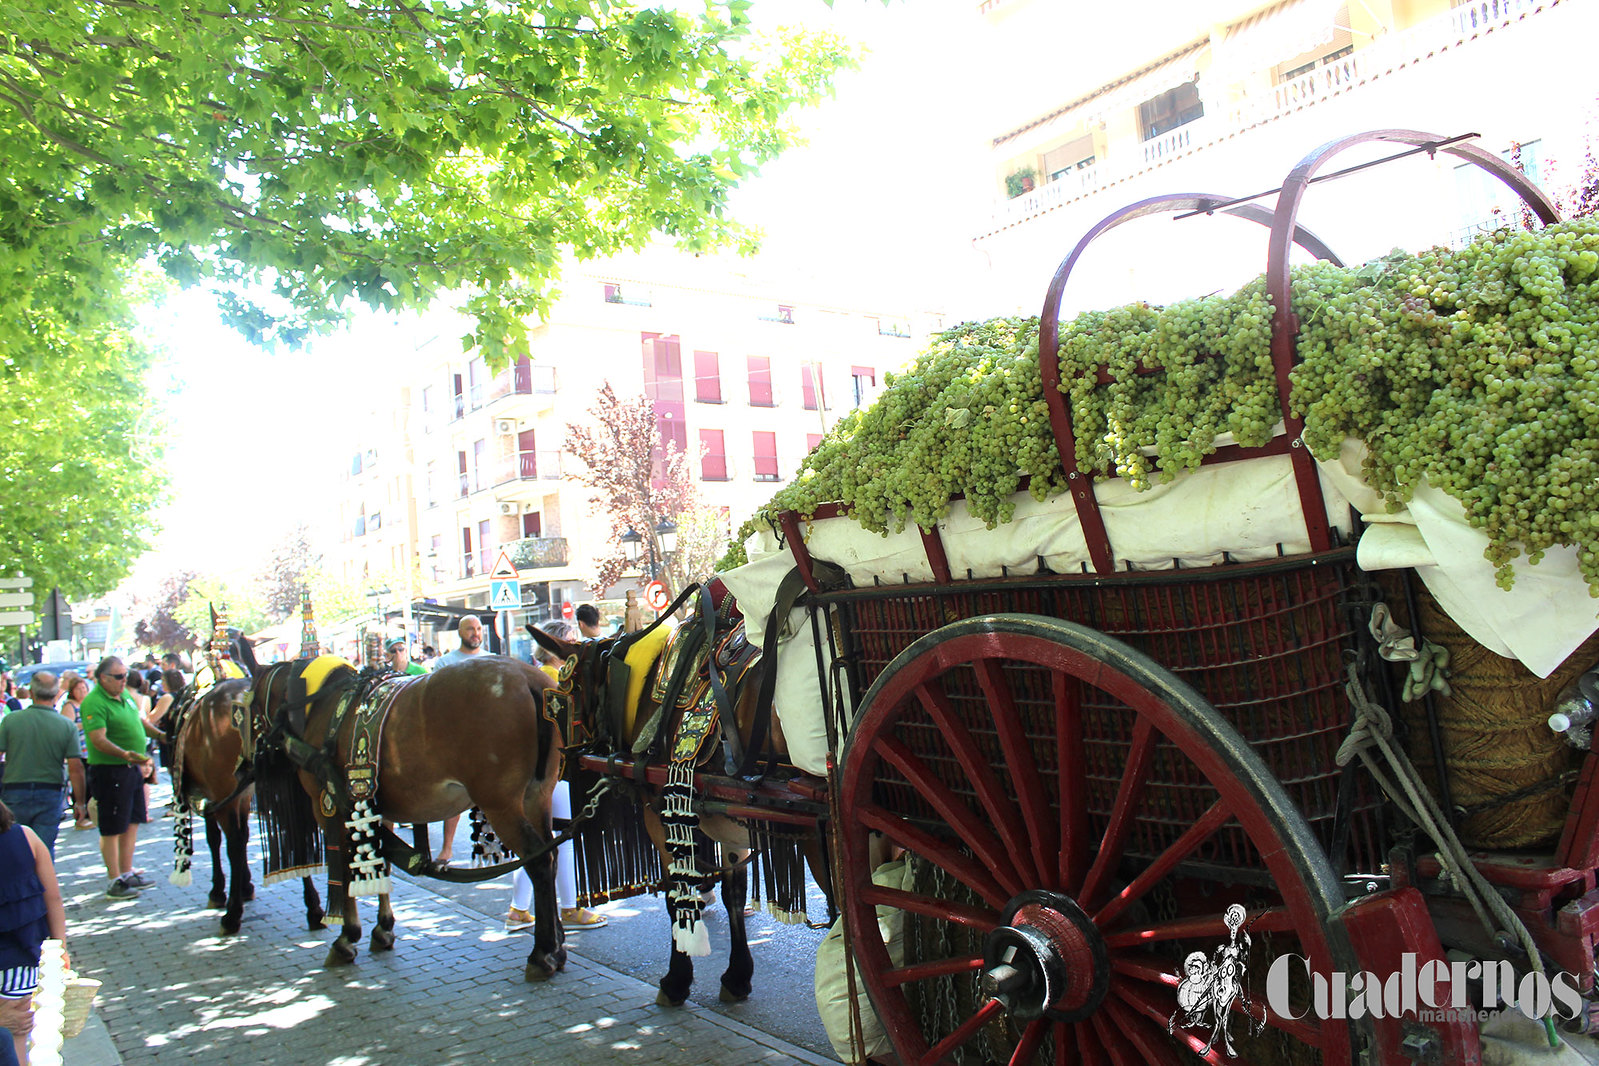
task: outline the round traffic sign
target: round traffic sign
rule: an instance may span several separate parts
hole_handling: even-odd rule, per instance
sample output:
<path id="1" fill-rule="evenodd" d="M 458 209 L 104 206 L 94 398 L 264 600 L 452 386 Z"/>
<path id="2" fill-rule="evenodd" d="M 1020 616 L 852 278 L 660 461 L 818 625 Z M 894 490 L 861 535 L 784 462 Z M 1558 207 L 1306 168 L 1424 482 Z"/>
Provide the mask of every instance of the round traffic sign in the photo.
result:
<path id="1" fill-rule="evenodd" d="M 659 611 L 665 609 L 670 601 L 666 588 L 661 581 L 651 581 L 645 588 L 645 602 L 652 610 Z"/>
<path id="2" fill-rule="evenodd" d="M 570 601 L 565 601 L 562 605 L 562 617 L 566 620 L 572 620 L 575 616 L 575 609 L 574 604 Z"/>

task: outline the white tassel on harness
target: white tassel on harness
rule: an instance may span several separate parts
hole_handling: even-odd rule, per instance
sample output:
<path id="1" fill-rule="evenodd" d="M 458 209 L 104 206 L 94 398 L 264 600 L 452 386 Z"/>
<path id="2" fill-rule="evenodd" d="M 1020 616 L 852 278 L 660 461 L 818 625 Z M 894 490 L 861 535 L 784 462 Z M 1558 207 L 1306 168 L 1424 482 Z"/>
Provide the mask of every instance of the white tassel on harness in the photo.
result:
<path id="1" fill-rule="evenodd" d="M 350 880 L 347 891 L 351 897 L 388 894 L 392 887 L 385 860 L 377 846 L 381 820 L 373 808 L 370 799 L 364 798 L 356 801 L 346 825 L 347 829 L 346 837 L 352 850 L 349 866 Z"/>
<path id="2" fill-rule="evenodd" d="M 174 869 L 169 875 L 169 884 L 180 887 L 189 886 L 192 882 L 192 862 L 193 850 L 192 827 L 192 815 L 190 809 L 184 804 L 174 824 Z"/>
<path id="3" fill-rule="evenodd" d="M 670 763 L 667 783 L 662 793 L 663 805 L 662 819 L 665 826 L 667 842 L 672 856 L 669 871 L 672 882 L 669 894 L 674 915 L 673 932 L 674 947 L 690 956 L 705 956 L 710 954 L 708 929 L 702 919 L 702 904 L 697 885 L 700 878 L 695 856 L 694 835 L 699 820 L 693 805 L 693 762 L 685 760 Z"/>

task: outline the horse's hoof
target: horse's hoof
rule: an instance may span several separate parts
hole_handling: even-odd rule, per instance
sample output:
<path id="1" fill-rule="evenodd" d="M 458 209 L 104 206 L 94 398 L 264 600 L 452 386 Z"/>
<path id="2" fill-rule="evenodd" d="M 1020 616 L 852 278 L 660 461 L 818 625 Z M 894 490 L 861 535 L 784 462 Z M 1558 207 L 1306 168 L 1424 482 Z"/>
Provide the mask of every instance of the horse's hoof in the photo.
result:
<path id="1" fill-rule="evenodd" d="M 719 994 L 719 1000 L 724 1003 L 738 1003 L 743 1002 L 748 999 L 749 993 L 737 994 L 724 985 L 721 988 Z"/>
<path id="2" fill-rule="evenodd" d="M 319 931 L 326 928 L 324 921 L 325 913 L 320 909 L 316 909 L 308 912 L 307 917 L 309 930 L 314 931 Z"/>
<path id="3" fill-rule="evenodd" d="M 242 921 L 242 915 L 228 914 L 224 914 L 221 920 L 221 928 L 223 933 L 230 935 L 235 934 L 239 931 Z"/>
<path id="4" fill-rule="evenodd" d="M 207 905 L 208 909 L 224 909 L 227 904 L 227 899 L 225 895 L 216 893 L 210 893 L 207 898 Z"/>
<path id="5" fill-rule="evenodd" d="M 332 944 L 324 963 L 325 968 L 333 968 L 351 964 L 356 960 L 358 952 L 356 948 L 341 938 Z"/>
<path id="6" fill-rule="evenodd" d="M 661 1007 L 678 1007 L 682 1005 L 686 999 L 673 999 L 665 991 L 658 991 L 655 1003 Z"/>
<path id="7" fill-rule="evenodd" d="M 531 983 L 539 983 L 547 980 L 552 977 L 554 972 L 553 968 L 547 968 L 529 961 L 524 970 L 524 980 Z"/>
<path id="8" fill-rule="evenodd" d="M 247 902 L 256 900 L 254 884 L 247 884 L 242 893 L 242 899 Z"/>
<path id="9" fill-rule="evenodd" d="M 395 942 L 395 936 L 393 932 L 379 927 L 372 932 L 370 940 L 370 947 L 373 952 L 380 951 L 392 950 Z"/>

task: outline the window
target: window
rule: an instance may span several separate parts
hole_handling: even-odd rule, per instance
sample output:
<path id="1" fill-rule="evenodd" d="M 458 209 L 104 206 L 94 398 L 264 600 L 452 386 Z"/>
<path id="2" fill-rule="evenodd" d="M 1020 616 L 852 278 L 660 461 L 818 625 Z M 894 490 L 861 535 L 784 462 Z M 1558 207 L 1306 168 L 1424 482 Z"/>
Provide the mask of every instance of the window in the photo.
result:
<path id="1" fill-rule="evenodd" d="M 1149 140 L 1203 116 L 1203 108 L 1195 82 L 1187 82 L 1139 105 L 1139 114 L 1143 140 Z"/>
<path id="2" fill-rule="evenodd" d="M 722 403 L 719 370 L 719 358 L 717 352 L 695 351 L 696 389 L 696 401 L 702 403 Z"/>
<path id="3" fill-rule="evenodd" d="M 1042 159 L 1042 168 L 1049 181 L 1054 181 L 1074 171 L 1092 166 L 1095 160 L 1095 151 L 1092 135 L 1083 136 L 1044 152 Z"/>
<path id="4" fill-rule="evenodd" d="M 522 515 L 522 533 L 524 538 L 539 538 L 541 534 L 541 513 L 530 513 Z"/>
<path id="5" fill-rule="evenodd" d="M 1454 169 L 1458 227 L 1452 235 L 1455 243 L 1462 244 L 1479 234 L 1503 227 L 1516 227 L 1521 216 L 1523 202 L 1510 189 L 1483 169 L 1473 164 L 1462 164 Z M 1544 179 L 1542 146 L 1540 139 L 1512 145 L 1498 153 L 1506 162 L 1519 167 L 1529 180 L 1537 186 Z"/>
<path id="6" fill-rule="evenodd" d="M 452 420 L 458 420 L 464 417 L 465 411 L 465 402 L 463 378 L 461 374 L 452 374 L 452 393 L 453 399 Z"/>
<path id="7" fill-rule="evenodd" d="M 428 560 L 432 575 L 432 580 L 436 583 L 444 580 L 443 572 L 439 564 L 439 558 L 442 552 L 443 535 L 431 535 L 430 546 L 428 554 Z"/>
<path id="8" fill-rule="evenodd" d="M 437 485 L 437 462 L 430 460 L 426 466 L 426 481 L 425 485 L 427 506 L 431 508 L 437 505 L 438 498 Z"/>
<path id="9" fill-rule="evenodd" d="M 825 395 L 822 376 L 822 369 L 819 364 L 807 362 L 801 365 L 801 383 L 804 406 L 806 410 L 817 410 L 825 405 Z"/>
<path id="10" fill-rule="evenodd" d="M 776 433 L 769 431 L 753 431 L 754 467 L 754 481 L 779 481 L 778 466 L 776 452 Z"/>
<path id="11" fill-rule="evenodd" d="M 794 324 L 794 312 L 792 306 L 779 305 L 777 311 L 777 321 L 786 324 Z"/>
<path id="12" fill-rule="evenodd" d="M 518 432 L 517 441 L 517 477 L 521 479 L 532 479 L 537 477 L 537 458 L 535 430 L 529 429 Z"/>
<path id="13" fill-rule="evenodd" d="M 424 432 L 432 432 L 434 421 L 437 412 L 437 399 L 434 386 L 424 386 L 421 392 L 422 417 Z"/>
<path id="14" fill-rule="evenodd" d="M 478 523 L 478 573 L 486 574 L 490 573 L 493 563 L 489 546 L 490 540 L 490 520 L 483 520 Z"/>
<path id="15" fill-rule="evenodd" d="M 642 336 L 645 394 L 652 402 L 656 419 L 657 435 L 652 474 L 658 488 L 663 482 L 666 454 L 673 447 L 686 454 L 687 441 L 680 337 L 643 332 Z"/>
<path id="16" fill-rule="evenodd" d="M 361 474 L 363 458 L 362 453 L 358 452 L 353 456 L 350 471 L 351 476 Z"/>
<path id="17" fill-rule="evenodd" d="M 468 369 L 469 405 L 471 410 L 477 410 L 482 407 L 484 400 L 484 387 L 488 380 L 488 375 L 485 363 L 481 357 L 475 357 L 468 362 Z"/>
<path id="18" fill-rule="evenodd" d="M 751 406 L 770 407 L 774 405 L 769 357 L 748 356 L 749 402 Z"/>
<path id="19" fill-rule="evenodd" d="M 852 393 L 853 405 L 858 408 L 867 405 L 871 400 L 875 391 L 876 382 L 875 371 L 872 367 L 852 366 Z"/>
<path id="20" fill-rule="evenodd" d="M 365 535 L 366 531 L 366 518 L 363 504 L 360 512 L 355 519 L 353 527 L 353 536 L 358 537 Z"/>
<path id="21" fill-rule="evenodd" d="M 821 442 L 823 438 L 823 434 L 817 433 L 807 433 L 806 440 L 807 454 L 815 449 Z"/>
<path id="22" fill-rule="evenodd" d="M 470 480 L 468 470 L 468 457 L 466 451 L 458 451 L 457 455 L 458 463 L 458 498 L 464 498 L 470 494 Z"/>
<path id="23" fill-rule="evenodd" d="M 652 305 L 648 290 L 625 290 L 621 283 L 605 283 L 604 288 L 604 298 L 606 303 L 648 307 Z"/>
<path id="24" fill-rule="evenodd" d="M 381 528 L 382 522 L 380 512 L 375 511 L 367 517 L 367 528 L 368 532 L 374 532 Z"/>
<path id="25" fill-rule="evenodd" d="M 474 577 L 477 571 L 473 549 L 473 535 L 471 526 L 463 526 L 461 530 L 462 542 L 462 564 L 461 577 L 466 578 Z"/>
<path id="26" fill-rule="evenodd" d="M 484 469 L 487 462 L 487 442 L 485 438 L 473 442 L 472 478 L 471 483 L 472 491 L 479 491 L 483 486 Z"/>
<path id="27" fill-rule="evenodd" d="M 711 481 L 724 481 L 728 479 L 728 474 L 723 431 L 703 429 L 698 433 L 703 452 L 702 463 L 702 480 Z"/>

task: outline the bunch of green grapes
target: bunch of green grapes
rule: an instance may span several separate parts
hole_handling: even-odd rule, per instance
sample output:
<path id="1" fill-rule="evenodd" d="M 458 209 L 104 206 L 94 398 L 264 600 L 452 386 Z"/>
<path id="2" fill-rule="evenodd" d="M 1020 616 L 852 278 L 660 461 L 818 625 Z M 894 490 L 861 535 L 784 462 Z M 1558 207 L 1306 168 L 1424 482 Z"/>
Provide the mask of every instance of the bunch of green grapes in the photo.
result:
<path id="1" fill-rule="evenodd" d="M 1525 551 L 1534 563 L 1554 544 L 1573 546 L 1591 593 L 1599 595 L 1599 276 L 1599 222 L 1588 218 L 1529 232 L 1501 230 L 1458 250 L 1434 249 L 1415 256 L 1396 254 L 1352 273 L 1322 265 L 1297 272 L 1292 296 L 1303 325 L 1298 347 L 1301 363 L 1293 370 L 1293 409 L 1305 418 L 1305 442 L 1317 456 L 1329 456 L 1347 436 L 1367 444 L 1365 478 L 1397 509 L 1424 480 L 1460 501 L 1470 523 L 1489 537 L 1488 557 L 1503 588 L 1513 583 L 1512 561 Z"/>
<path id="2" fill-rule="evenodd" d="M 1424 480 L 1460 501 L 1470 522 L 1486 533 L 1501 585 L 1513 581 L 1512 561 L 1526 551 L 1534 562 L 1552 545 L 1573 545 L 1590 590 L 1599 596 L 1599 222 L 1586 219 L 1529 232 L 1499 231 L 1460 249 L 1393 254 L 1353 270 L 1319 262 L 1293 270 L 1292 305 L 1301 322 L 1289 410 L 1304 420 L 1304 442 L 1320 458 L 1334 457 L 1347 437 L 1367 445 L 1365 477 L 1397 509 Z M 936 524 L 958 495 L 991 527 L 1012 517 L 1010 498 L 1025 483 L 1039 500 L 1065 490 L 1067 482 L 1049 425 L 1038 366 L 1036 319 L 1004 318 L 958 326 L 939 335 L 904 374 L 888 375 L 878 403 L 843 420 L 807 458 L 797 479 L 774 496 L 757 521 L 789 509 L 808 517 L 823 503 L 844 502 L 861 525 L 880 533 Z M 1076 471 L 1098 476 L 1122 476 L 1140 489 L 1197 467 L 1227 432 L 1241 446 L 1264 446 L 1281 416 L 1270 352 L 1271 303 L 1260 278 L 1234 293 L 1154 307 L 1142 303 L 1081 314 L 1062 328 L 1056 359 L 1073 427 Z"/>

